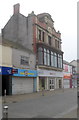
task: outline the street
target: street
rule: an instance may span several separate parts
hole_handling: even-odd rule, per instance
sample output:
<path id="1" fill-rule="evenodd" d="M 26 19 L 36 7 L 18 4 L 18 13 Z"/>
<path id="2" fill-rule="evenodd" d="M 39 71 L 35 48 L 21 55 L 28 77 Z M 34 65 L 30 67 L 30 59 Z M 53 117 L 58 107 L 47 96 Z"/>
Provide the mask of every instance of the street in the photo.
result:
<path id="1" fill-rule="evenodd" d="M 38 97 L 31 98 L 22 100 L 17 102 L 12 103 L 8 103 L 9 108 L 8 113 L 8 117 L 11 118 L 60 118 L 64 115 L 75 109 L 76 109 L 77 105 L 77 91 L 76 89 L 72 90 L 74 89 L 69 89 L 69 90 L 58 92 L 59 93 L 50 94 L 43 96 L 42 95 Z M 77 117 L 77 113 L 75 116 Z"/>

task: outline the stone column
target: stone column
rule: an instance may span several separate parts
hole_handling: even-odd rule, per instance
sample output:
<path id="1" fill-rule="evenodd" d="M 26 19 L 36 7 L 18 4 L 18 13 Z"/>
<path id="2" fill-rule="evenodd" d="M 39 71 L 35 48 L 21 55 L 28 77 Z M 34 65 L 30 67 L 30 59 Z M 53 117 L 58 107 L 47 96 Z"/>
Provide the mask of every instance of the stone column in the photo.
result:
<path id="1" fill-rule="evenodd" d="M 54 79 L 54 87 L 56 90 L 57 86 L 57 82 L 56 84 L 57 81 L 55 77 Z"/>
<path id="2" fill-rule="evenodd" d="M 39 75 L 37 78 L 37 93 L 39 90 Z"/>
<path id="3" fill-rule="evenodd" d="M 47 90 L 49 90 L 49 83 L 48 76 L 46 82 L 47 80 Z"/>

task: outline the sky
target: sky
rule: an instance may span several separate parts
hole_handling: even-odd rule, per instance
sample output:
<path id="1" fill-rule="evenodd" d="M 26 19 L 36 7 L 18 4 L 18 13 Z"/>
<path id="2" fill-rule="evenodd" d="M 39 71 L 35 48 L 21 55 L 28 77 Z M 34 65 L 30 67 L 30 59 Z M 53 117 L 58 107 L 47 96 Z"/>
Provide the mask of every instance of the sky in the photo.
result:
<path id="1" fill-rule="evenodd" d="M 13 5 L 17 3 L 20 3 L 20 13 L 26 16 L 33 11 L 36 15 L 42 13 L 47 12 L 45 13 L 49 13 L 54 21 L 54 26 L 57 32 L 59 30 L 61 32 L 62 46 L 62 51 L 64 52 L 63 56 L 64 60 L 68 61 L 69 62 L 73 61 L 71 60 L 76 60 L 77 58 L 77 4 L 78 0 L 38 0 L 40 1 L 36 0 L 1 0 L 0 7 L 0 29 L 2 29 L 8 21 L 13 14 Z"/>

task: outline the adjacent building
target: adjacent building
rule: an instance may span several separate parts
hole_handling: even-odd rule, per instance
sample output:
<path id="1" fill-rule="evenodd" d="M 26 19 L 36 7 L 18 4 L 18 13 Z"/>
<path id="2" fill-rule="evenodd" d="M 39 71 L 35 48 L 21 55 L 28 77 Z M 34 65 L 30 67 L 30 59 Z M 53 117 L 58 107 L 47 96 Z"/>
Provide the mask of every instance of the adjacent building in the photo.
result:
<path id="1" fill-rule="evenodd" d="M 79 69 L 78 65 L 79 67 L 79 60 L 74 60 L 69 63 L 73 66 L 72 73 L 73 73 L 72 76 L 72 81 L 74 89 L 76 86 L 77 88 L 77 73 L 79 73 L 78 67 Z"/>
<path id="2" fill-rule="evenodd" d="M 36 86 L 35 82 L 36 84 L 37 71 L 35 69 L 35 59 L 36 61 L 34 53 L 30 50 L 25 48 L 19 44 L 17 42 L 17 44 L 11 41 L 4 39 L 2 41 L 2 46 L 1 44 L 0 48 L 2 48 L 2 66 L 1 64 L 0 68 L 2 71 L 2 95 L 4 95 L 5 88 L 6 90 L 6 94 L 8 95 L 15 94 L 30 93 L 36 91 Z"/>
<path id="3" fill-rule="evenodd" d="M 9 21 L 7 23 L 2 30 L 2 38 L 7 40 L 15 46 L 16 46 L 16 49 L 12 50 L 12 66 L 18 70 L 14 70 L 17 71 L 21 73 L 21 76 L 19 73 L 14 74 L 13 80 L 15 81 L 15 87 L 14 87 L 16 90 L 16 86 L 18 90 L 18 88 L 16 85 L 18 85 L 21 80 L 21 84 L 23 84 L 23 87 L 19 88 L 23 90 L 24 85 L 24 81 L 23 80 L 25 76 L 22 75 L 24 75 L 24 70 L 20 70 L 21 68 L 26 69 L 31 69 L 29 68 L 33 66 L 31 65 L 34 64 L 35 68 L 33 67 L 35 70 L 36 68 L 38 75 L 35 84 L 35 91 L 41 91 L 43 87 L 46 90 L 51 90 L 56 89 L 63 88 L 63 53 L 61 45 L 62 43 L 61 37 L 61 33 L 60 32 L 55 30 L 54 23 L 54 22 L 50 14 L 48 13 L 43 13 L 36 15 L 32 10 L 32 13 L 27 15 L 27 17 L 21 14 L 20 11 L 20 6 L 21 5 L 17 4 L 15 6 L 14 4 L 13 14 Z M 25 55 L 27 54 L 26 49 L 30 49 L 30 51 L 35 55 L 32 55 L 29 63 L 28 62 L 29 55 Z M 31 60 L 33 57 L 34 56 L 35 59 L 31 62 Z M 18 75 L 18 80 L 16 80 L 16 76 Z M 33 80 L 29 83 L 33 84 Z M 26 64 L 28 64 L 30 67 L 27 66 L 26 68 Z M 24 48 L 25 50 L 25 52 L 21 52 L 23 51 Z M 30 71 L 26 71 L 25 74 L 28 74 L 26 73 Z M 23 64 L 23 61 L 25 65 L 20 65 Z M 19 45 L 20 47 L 22 49 L 19 49 Z M 19 60 L 21 61 L 19 64 Z M 32 86 L 26 88 L 28 88 L 28 89 Z M 19 78 L 20 76 L 21 78 L 21 79 Z M 31 81 L 30 79 L 29 81 Z M 14 83 L 12 84 L 14 85 Z M 15 91 L 14 93 L 16 93 Z"/>
<path id="4" fill-rule="evenodd" d="M 72 74 L 73 69 L 73 66 L 68 62 L 64 60 L 63 61 L 63 82 L 64 88 L 72 88 L 73 84 L 72 81 L 72 76 L 73 72 Z"/>

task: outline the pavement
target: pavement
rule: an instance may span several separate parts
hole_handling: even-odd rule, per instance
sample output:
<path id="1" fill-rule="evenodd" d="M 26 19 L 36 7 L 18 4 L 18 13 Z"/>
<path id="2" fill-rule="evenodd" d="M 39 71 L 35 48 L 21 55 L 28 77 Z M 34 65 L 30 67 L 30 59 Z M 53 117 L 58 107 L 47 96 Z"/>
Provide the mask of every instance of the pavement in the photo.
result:
<path id="1" fill-rule="evenodd" d="M 61 117 L 63 118 L 77 118 L 77 108 L 75 108 L 75 109 L 66 114 Z"/>
<path id="2" fill-rule="evenodd" d="M 56 94 L 60 94 L 61 92 L 65 92 L 77 90 L 77 88 L 70 88 L 68 89 L 59 89 L 51 91 L 47 91 L 41 92 L 43 91 L 39 92 L 31 93 L 21 94 L 9 96 L 3 97 L 2 98 L 3 105 L 6 104 L 15 103 L 21 101 L 23 101 L 27 99 L 35 99 L 42 96 L 48 96 Z M 58 118 L 77 118 L 77 108 L 73 108 L 73 110 L 69 110 L 66 114 L 63 113 L 55 117 Z"/>

